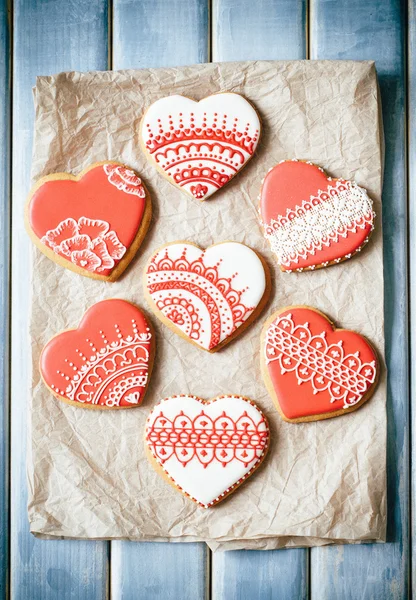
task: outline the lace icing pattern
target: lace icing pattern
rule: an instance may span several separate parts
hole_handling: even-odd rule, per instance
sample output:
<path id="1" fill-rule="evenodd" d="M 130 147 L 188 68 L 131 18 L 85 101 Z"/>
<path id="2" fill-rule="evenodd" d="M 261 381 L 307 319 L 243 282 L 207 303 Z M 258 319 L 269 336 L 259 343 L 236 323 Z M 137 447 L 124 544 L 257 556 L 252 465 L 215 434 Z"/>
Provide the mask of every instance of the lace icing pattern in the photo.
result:
<path id="1" fill-rule="evenodd" d="M 205 468 L 215 460 L 225 467 L 233 461 L 240 461 L 246 467 L 254 460 L 261 457 L 268 440 L 268 430 L 263 417 L 257 423 L 245 412 L 238 418 L 234 419 L 224 411 L 220 417 L 213 419 L 202 410 L 193 420 L 182 411 L 172 420 L 166 418 L 162 412 L 150 426 L 147 432 L 147 442 L 153 453 L 163 464 L 173 456 L 185 467 L 191 460 L 197 460 Z"/>
<path id="2" fill-rule="evenodd" d="M 146 194 L 140 178 L 130 169 L 124 166 L 112 164 L 107 164 L 102 167 L 107 176 L 109 183 L 115 186 L 119 190 L 131 195 L 135 195 L 141 198 L 145 198 Z"/>
<path id="3" fill-rule="evenodd" d="M 181 395 L 167 398 L 154 408 L 147 419 L 146 428 L 146 443 L 153 456 L 168 477 L 180 491 L 204 508 L 208 508 L 219 502 L 252 474 L 261 462 L 267 451 L 270 433 L 266 419 L 260 409 L 250 400 L 237 396 L 220 396 L 207 403 L 194 396 Z M 190 484 L 195 473 L 201 477 L 200 491 L 208 493 L 202 494 L 190 489 Z M 224 475 L 221 489 L 217 486 L 218 466 Z M 236 407 L 234 400 L 246 403 L 256 409 L 254 414 L 252 408 Z M 197 410 L 187 408 L 190 400 L 200 405 Z M 168 405 L 173 401 L 178 404 L 173 412 Z M 212 486 L 216 489 L 211 494 L 211 500 L 208 496 Z M 184 406 L 176 400 L 184 398 Z"/>
<path id="4" fill-rule="evenodd" d="M 104 332 L 100 332 L 104 344 L 98 349 L 89 339 L 85 339 L 91 348 L 92 353 L 89 357 L 77 348 L 77 352 L 81 367 L 65 358 L 62 370 L 57 370 L 57 374 L 62 381 L 62 385 L 50 384 L 51 389 L 57 394 L 75 402 L 112 407 L 119 406 L 123 399 L 130 404 L 140 404 L 142 390 L 146 387 L 148 380 L 151 335 L 150 331 L 143 333 L 139 332 L 135 321 L 132 320 L 132 334 L 123 336 L 117 325 L 115 326 L 119 340 L 109 343 Z"/>
<path id="5" fill-rule="evenodd" d="M 184 249 L 180 258 L 174 260 L 169 256 L 169 246 L 161 258 L 159 254 L 152 258 L 147 273 L 147 288 L 153 300 L 161 312 L 190 338 L 203 347 L 211 349 L 230 335 L 252 314 L 254 307 L 245 305 L 242 297 L 245 291 L 235 289 L 233 282 L 234 276 L 226 278 L 219 275 L 219 264 L 212 266 L 205 266 L 204 253 L 196 260 L 189 260 Z"/>
<path id="6" fill-rule="evenodd" d="M 144 129 L 144 141 L 148 152 L 152 155 L 159 166 L 174 182 L 196 198 L 201 200 L 207 197 L 227 183 L 245 164 L 255 151 L 260 133 L 253 118 L 245 120 L 238 116 L 222 114 L 215 112 L 204 113 L 203 118 L 199 119 L 198 114 L 185 109 L 178 116 L 161 113 L 156 125 L 145 120 Z"/>
<path id="7" fill-rule="evenodd" d="M 299 386 L 307 382 L 313 387 L 313 395 L 327 390 L 330 396 L 330 402 L 342 401 L 345 409 L 357 404 L 374 382 L 376 378 L 376 362 L 364 363 L 360 359 L 358 351 L 352 354 L 345 355 L 342 340 L 333 344 L 328 344 L 325 331 L 313 336 L 308 323 L 296 325 L 293 318 L 292 313 L 279 318 L 270 325 L 266 333 L 265 356 L 266 364 L 277 361 L 280 367 L 281 376 L 294 371 Z"/>
<path id="8" fill-rule="evenodd" d="M 366 191 L 353 182 L 338 179 L 335 186 L 328 186 L 327 191 L 319 191 L 316 196 L 312 196 L 293 209 L 287 209 L 286 215 L 280 215 L 267 224 L 262 224 L 266 238 L 270 243 L 272 250 L 277 256 L 279 264 L 288 267 L 298 263 L 300 259 L 304 259 L 322 249 L 338 242 L 350 233 L 356 233 L 359 228 L 364 230 L 368 225 L 372 228 L 375 215 L 373 211 L 373 204 Z"/>

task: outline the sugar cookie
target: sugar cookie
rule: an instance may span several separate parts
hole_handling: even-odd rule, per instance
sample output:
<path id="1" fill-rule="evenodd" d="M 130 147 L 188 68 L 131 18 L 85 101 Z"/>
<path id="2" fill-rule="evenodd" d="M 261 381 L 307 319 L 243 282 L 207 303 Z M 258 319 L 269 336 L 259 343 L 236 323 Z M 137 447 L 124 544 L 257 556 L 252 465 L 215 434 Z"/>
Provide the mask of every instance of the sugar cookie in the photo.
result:
<path id="1" fill-rule="evenodd" d="M 261 363 L 264 380 L 271 396 L 284 420 L 296 423 L 300 422 L 324 419 L 342 415 L 357 409 L 373 394 L 379 376 L 379 367 L 376 352 L 368 341 L 361 335 L 352 331 L 341 329 L 336 329 L 326 316 L 315 309 L 304 306 L 293 306 L 281 309 L 272 315 L 266 322 L 261 335 Z"/>
<path id="2" fill-rule="evenodd" d="M 145 235 L 151 221 L 151 203 L 149 195 L 141 180 L 135 172 L 122 164 L 113 161 L 92 164 L 76 176 L 65 173 L 55 173 L 40 179 L 30 191 L 25 212 L 26 227 L 31 238 L 38 248 L 49 258 L 60 265 L 78 273 L 95 279 L 113 281 L 117 279 L 135 255 Z"/>
<path id="3" fill-rule="evenodd" d="M 257 112 L 247 100 L 239 94 L 226 92 L 209 96 L 198 102 L 183 96 L 175 95 L 163 98 L 155 102 L 147 109 L 142 120 L 140 134 L 141 144 L 146 155 L 169 181 L 196 199 L 205 200 L 227 183 L 242 169 L 255 152 L 260 136 L 260 122 Z"/>
<path id="4" fill-rule="evenodd" d="M 158 249 L 151 258 L 144 272 L 144 289 L 148 302 L 158 318 L 187 340 L 210 352 L 215 352 L 244 330 L 260 313 L 267 301 L 270 291 L 270 277 L 268 267 L 255 251 L 245 245 L 234 242 L 225 242 L 214 245 L 204 250 L 189 242 L 181 241 L 168 244 Z"/>
<path id="5" fill-rule="evenodd" d="M 96 303 L 85 313 L 77 329 L 64 331 L 51 339 L 43 349 L 40 359 L 40 371 L 44 382 L 57 398 L 73 405 L 87 408 L 112 409 L 137 407 L 142 403 L 148 384 L 152 368 L 154 353 L 154 337 L 148 322 L 140 309 L 127 301 L 116 299 L 111 299 Z"/>
<path id="6" fill-rule="evenodd" d="M 349 258 L 359 251 L 368 240 L 374 224 L 373 204 L 366 191 L 353 182 L 342 179 L 333 179 L 327 176 L 321 168 L 310 163 L 294 160 L 283 161 L 270 170 L 263 181 L 260 197 L 260 214 L 265 236 L 268 241 L 282 271 L 295 271 L 312 270 L 336 264 Z"/>
<path id="7" fill-rule="evenodd" d="M 246 480 L 258 467 L 265 457 L 269 443 L 269 430 L 267 422 L 261 410 L 251 401 L 241 396 L 222 396 L 206 401 L 194 396 L 185 395 L 166 398 L 154 408 L 147 419 L 145 431 L 145 447 L 152 465 L 175 487 L 201 506 L 207 508 L 220 502 Z"/>

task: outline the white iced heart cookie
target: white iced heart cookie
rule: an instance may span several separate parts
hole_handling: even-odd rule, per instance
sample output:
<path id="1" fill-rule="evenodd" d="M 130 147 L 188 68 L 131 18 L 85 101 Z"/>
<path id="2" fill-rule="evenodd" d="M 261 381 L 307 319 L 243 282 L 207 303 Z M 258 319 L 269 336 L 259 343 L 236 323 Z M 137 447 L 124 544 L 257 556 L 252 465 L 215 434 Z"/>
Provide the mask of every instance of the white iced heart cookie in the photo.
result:
<path id="1" fill-rule="evenodd" d="M 261 410 L 251 401 L 241 396 L 222 396 L 206 401 L 194 396 L 183 395 L 166 398 L 154 408 L 147 419 L 145 431 L 145 444 L 151 464 L 167 478 L 171 484 L 204 508 L 217 504 L 244 482 L 262 462 L 267 452 L 270 434 L 267 422 Z"/>
<path id="2" fill-rule="evenodd" d="M 254 153 L 260 136 L 260 122 L 257 112 L 249 102 L 239 94 L 226 92 L 209 96 L 198 102 L 179 95 L 174 95 L 160 99 L 151 105 L 142 119 L 140 137 L 143 148 L 146 154 L 170 181 L 195 198 L 205 200 L 224 185 L 241 170 Z"/>
<path id="3" fill-rule="evenodd" d="M 267 300 L 270 290 L 270 276 L 266 266 L 254 250 L 240 243 L 232 242 L 219 243 L 204 250 L 188 241 L 168 244 L 157 250 L 151 258 L 144 272 L 144 291 L 151 307 L 159 319 L 182 336 L 204 349 L 213 352 L 217 350 L 239 333 L 261 312 Z"/>

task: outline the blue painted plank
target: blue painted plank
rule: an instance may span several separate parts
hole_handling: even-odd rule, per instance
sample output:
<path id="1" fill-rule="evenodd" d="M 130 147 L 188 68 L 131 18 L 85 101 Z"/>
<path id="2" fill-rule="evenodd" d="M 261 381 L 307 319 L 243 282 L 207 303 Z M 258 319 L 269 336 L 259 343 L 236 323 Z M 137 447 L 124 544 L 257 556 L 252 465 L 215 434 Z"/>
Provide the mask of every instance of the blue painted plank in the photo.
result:
<path id="1" fill-rule="evenodd" d="M 29 370 L 27 362 L 27 339 L 29 304 L 29 240 L 23 226 L 23 207 L 30 184 L 30 171 L 33 121 L 34 115 L 31 89 L 35 82 L 35 76 L 73 69 L 105 69 L 107 64 L 107 4 L 105 0 L 80 0 L 69 2 L 65 0 L 15 0 L 14 5 L 13 140 L 12 163 L 13 188 L 12 199 L 12 256 L 13 262 L 12 285 L 12 300 L 11 411 L 12 415 L 11 438 L 11 593 L 14 600 L 42 600 L 57 599 L 100 600 L 106 596 L 108 544 L 100 542 L 50 541 L 35 539 L 29 532 L 27 512 L 26 475 L 26 461 L 27 391 L 29 384 Z"/>
<path id="2" fill-rule="evenodd" d="M 415 382 L 416 372 L 416 364 L 414 358 L 416 350 L 416 228 L 416 172 L 415 168 L 416 162 L 416 4 L 411 0 L 409 3 L 408 22 L 408 134 L 409 196 L 409 278 L 410 300 L 411 348 L 413 360 L 411 360 L 411 380 Z M 416 388 L 413 384 L 411 388 L 411 397 L 412 415 L 411 430 L 412 434 L 411 441 L 411 463 L 412 467 L 411 482 L 412 515 L 416 515 L 416 403 Z M 411 563 L 412 581 L 416 581 L 416 520 L 413 516 L 411 527 L 412 542 Z"/>
<path id="3" fill-rule="evenodd" d="M 306 33 L 307 29 L 306 10 L 306 0 L 212 0 L 212 62 L 246 60 L 290 60 L 306 58 Z"/>
<path id="4" fill-rule="evenodd" d="M 0 172 L 2 176 L 2 184 L 0 188 L 0 314 L 1 321 L 0 330 L 0 598 L 6 597 L 8 585 L 8 547 L 9 533 L 8 529 L 9 513 L 8 505 L 9 501 L 9 395 L 8 390 L 9 368 L 9 291 L 10 275 L 9 268 L 10 246 L 10 204 L 9 199 L 10 187 L 9 183 L 10 161 L 10 128 L 9 124 L 10 114 L 10 45 L 9 24 L 6 0 L 0 0 Z"/>
<path id="5" fill-rule="evenodd" d="M 214 0 L 212 14 L 213 48 L 212 61 L 245 60 L 257 60 L 302 59 L 306 57 L 306 3 L 301 0 L 262 0 L 255 2 L 251 0 Z M 308 551 L 299 549 L 266 551 L 236 551 L 212 554 L 212 581 L 213 599 L 218 600 L 251 600 L 255 598 L 267 598 L 271 600 L 302 599 L 307 597 L 308 591 L 307 571 Z"/>
<path id="6" fill-rule="evenodd" d="M 208 553 L 205 544 L 197 543 L 125 542 L 112 542 L 111 571 L 111 600 L 202 600 L 206 597 L 208 557 Z"/>
<path id="7" fill-rule="evenodd" d="M 212 600 L 247 600 L 262 599 L 273 600 L 300 600 L 308 598 L 308 587 L 307 550 L 290 549 L 288 550 L 251 551 L 232 551 L 214 553 L 212 561 Z"/>
<path id="8" fill-rule="evenodd" d="M 113 8 L 114 29 L 113 36 L 113 69 L 159 67 L 206 62 L 208 58 L 208 2 L 204 0 L 144 0 L 137 2 L 130 0 L 115 0 Z M 111 595 L 114 600 L 150 600 L 162 598 L 168 600 L 199 600 L 205 597 L 207 563 L 209 552 L 204 544 L 188 543 L 184 544 L 112 542 L 111 558 Z"/>
<path id="9" fill-rule="evenodd" d="M 407 304 L 407 221 L 405 138 L 405 5 L 399 0 L 352 0 L 348 2 L 313 0 L 311 7 L 311 28 L 310 37 L 311 59 L 375 59 L 380 81 L 386 144 L 385 173 L 383 200 L 386 362 L 389 375 L 387 411 L 388 423 L 388 544 L 314 549 L 312 553 L 311 571 L 312 579 L 312 597 L 321 600 L 338 598 L 355 599 L 403 599 L 408 597 L 409 541 L 408 533 L 409 521 L 409 451 L 408 442 L 409 428 L 408 327 Z"/>
<path id="10" fill-rule="evenodd" d="M 208 8 L 209 4 L 207 0 L 139 0 L 114 0 L 113 15 L 114 28 L 113 35 L 113 68 L 117 69 L 165 67 L 207 62 L 208 50 Z"/>

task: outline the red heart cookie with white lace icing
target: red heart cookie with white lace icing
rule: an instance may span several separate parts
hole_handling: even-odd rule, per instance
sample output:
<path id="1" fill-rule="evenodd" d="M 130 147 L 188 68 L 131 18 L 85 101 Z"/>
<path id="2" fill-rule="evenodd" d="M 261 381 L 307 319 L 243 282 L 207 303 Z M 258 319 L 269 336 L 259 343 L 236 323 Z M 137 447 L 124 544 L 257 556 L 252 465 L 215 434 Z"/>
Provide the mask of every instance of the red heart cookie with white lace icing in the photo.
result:
<path id="1" fill-rule="evenodd" d="M 57 398 L 73 405 L 86 408 L 113 409 L 137 407 L 142 403 L 151 373 L 154 354 L 154 341 L 149 324 L 140 309 L 127 301 L 116 299 L 97 302 L 85 313 L 77 329 L 64 331 L 51 339 L 43 349 L 40 359 L 40 371 L 44 382 Z"/>
<path id="2" fill-rule="evenodd" d="M 270 292 L 270 276 L 267 266 L 255 251 L 245 245 L 234 242 L 219 243 L 204 250 L 189 242 L 180 241 L 165 245 L 156 251 L 151 258 L 144 272 L 144 289 L 151 308 L 159 319 L 187 340 L 210 352 L 215 352 L 245 329 L 248 325 L 262 311 Z"/>
<path id="3" fill-rule="evenodd" d="M 283 419 L 292 422 L 298 422 L 330 418 L 351 412 L 359 407 L 371 397 L 378 379 L 379 367 L 376 352 L 368 341 L 361 335 L 352 331 L 335 328 L 325 315 L 314 309 L 307 307 L 286 307 L 275 313 L 266 323 L 262 332 L 262 370 L 266 385 Z"/>
<path id="4" fill-rule="evenodd" d="M 142 119 L 140 136 L 143 149 L 148 157 L 168 180 L 193 197 L 199 200 L 205 200 L 222 187 L 242 169 L 255 152 L 260 134 L 260 122 L 257 112 L 245 98 L 235 93 L 217 93 L 198 102 L 179 95 L 174 95 L 160 99 L 150 106 Z"/>
<path id="5" fill-rule="evenodd" d="M 260 199 L 260 213 L 266 239 L 268 240 L 282 271 L 295 271 L 312 270 L 341 262 L 353 256 L 366 243 L 373 228 L 374 215 L 372 202 L 366 191 L 353 182 L 341 179 L 333 179 L 327 176 L 322 169 L 310 163 L 294 160 L 281 162 L 269 171 L 263 182 Z"/>
<path id="6" fill-rule="evenodd" d="M 151 217 L 151 204 L 149 195 L 141 180 L 134 171 L 119 163 L 111 162 L 104 162 L 91 165 L 76 177 L 66 173 L 57 173 L 42 178 L 31 190 L 27 203 L 25 216 L 28 233 L 36 245 L 46 256 L 65 268 L 95 279 L 113 281 L 122 273 L 132 259 L 139 247 L 149 226 Z"/>
<path id="7" fill-rule="evenodd" d="M 265 417 L 259 408 L 251 401 L 241 396 L 221 396 L 207 402 L 194 396 L 185 395 L 166 398 L 152 410 L 146 422 L 145 435 L 145 446 L 152 465 L 178 489 L 202 507 L 207 508 L 218 503 L 231 493 L 255 471 L 264 459 L 269 445 L 269 429 Z"/>

